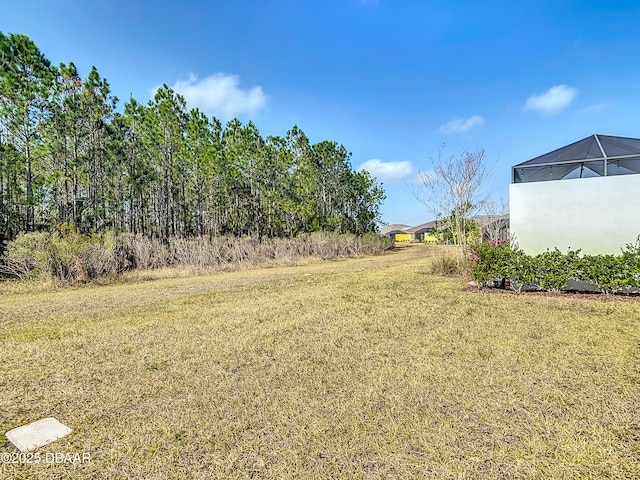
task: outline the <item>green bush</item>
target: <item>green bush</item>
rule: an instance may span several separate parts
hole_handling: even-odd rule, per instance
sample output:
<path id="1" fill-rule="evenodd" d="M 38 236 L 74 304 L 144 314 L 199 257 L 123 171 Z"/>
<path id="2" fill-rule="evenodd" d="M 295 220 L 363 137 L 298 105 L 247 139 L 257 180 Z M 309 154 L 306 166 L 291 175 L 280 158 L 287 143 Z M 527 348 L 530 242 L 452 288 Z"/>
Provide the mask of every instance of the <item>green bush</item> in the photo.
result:
<path id="1" fill-rule="evenodd" d="M 490 243 L 483 243 L 472 247 L 469 258 L 473 265 L 471 270 L 474 280 L 480 283 L 488 281 L 496 278 L 508 278 L 515 277 L 520 279 L 525 282 L 533 282 L 535 278 L 531 257 L 526 256 L 520 249 L 510 247 L 509 242 L 492 242 Z"/>
<path id="2" fill-rule="evenodd" d="M 625 268 L 625 272 L 624 279 L 622 283 L 623 286 L 629 285 L 630 286 L 640 286 L 640 234 L 634 243 L 626 245 L 621 256 L 621 261 Z"/>
<path id="3" fill-rule="evenodd" d="M 631 278 L 630 277 L 631 272 L 625 263 L 622 256 L 606 255 L 594 255 L 592 256 L 584 256 L 579 263 L 579 273 L 575 276 L 582 280 L 588 281 L 597 285 L 605 290 L 611 291 L 616 290 L 625 285 L 630 285 Z"/>
<path id="4" fill-rule="evenodd" d="M 567 280 L 574 279 L 592 283 L 605 291 L 615 291 L 625 286 L 640 287 L 640 235 L 635 243 L 627 245 L 620 255 L 580 255 L 580 249 L 563 253 L 556 249 L 533 256 L 526 255 L 522 250 L 512 247 L 506 242 L 476 245 L 472 250 L 470 257 L 473 263 L 472 276 L 477 282 L 481 283 L 497 278 L 511 278 L 519 282 L 535 284 L 546 290 L 559 290 L 565 287 Z"/>
<path id="5" fill-rule="evenodd" d="M 569 250 L 565 255 L 556 248 L 552 251 L 548 251 L 540 254 L 533 258 L 531 265 L 535 272 L 531 272 L 535 283 L 548 290 L 560 290 L 565 286 L 568 279 L 573 278 L 581 280 L 587 280 L 580 277 L 580 250 L 574 251 Z"/>

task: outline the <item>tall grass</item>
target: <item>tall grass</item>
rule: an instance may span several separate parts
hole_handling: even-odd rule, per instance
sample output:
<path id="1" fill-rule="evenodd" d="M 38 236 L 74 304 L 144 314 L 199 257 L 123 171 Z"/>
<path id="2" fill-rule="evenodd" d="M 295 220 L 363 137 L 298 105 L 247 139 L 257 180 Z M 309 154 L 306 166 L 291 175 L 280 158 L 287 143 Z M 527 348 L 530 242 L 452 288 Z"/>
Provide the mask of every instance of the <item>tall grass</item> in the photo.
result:
<path id="1" fill-rule="evenodd" d="M 276 263 L 281 264 L 308 257 L 332 259 L 378 254 L 391 247 L 391 240 L 378 235 L 368 234 L 361 236 L 323 232 L 304 234 L 294 238 L 259 239 L 251 237 L 237 237 L 227 236 L 192 238 L 170 238 L 165 241 L 147 238 L 139 235 L 107 233 L 100 235 L 86 236 L 73 231 L 62 232 L 37 232 L 19 235 L 14 242 L 8 244 L 5 256 L 0 263 L 0 274 L 21 279 L 43 279 L 65 284 L 82 283 L 107 275 L 116 275 L 132 269 L 146 270 L 166 267 L 227 268 L 253 267 Z"/>
<path id="2" fill-rule="evenodd" d="M 457 247 L 451 246 L 439 246 L 439 248 L 433 250 L 433 259 L 430 266 L 429 272 L 434 275 L 457 276 L 462 276 L 466 277 L 470 276 L 472 266 L 466 256 L 460 255 Z"/>

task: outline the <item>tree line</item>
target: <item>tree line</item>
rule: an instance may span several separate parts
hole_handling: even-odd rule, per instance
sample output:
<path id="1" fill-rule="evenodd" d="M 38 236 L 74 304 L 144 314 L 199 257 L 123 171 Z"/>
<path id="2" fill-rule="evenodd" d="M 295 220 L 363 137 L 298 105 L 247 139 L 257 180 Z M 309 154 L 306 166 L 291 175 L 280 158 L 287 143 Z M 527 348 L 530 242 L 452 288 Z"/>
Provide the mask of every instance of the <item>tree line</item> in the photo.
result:
<path id="1" fill-rule="evenodd" d="M 252 122 L 229 121 L 226 125 L 196 109 L 187 109 L 185 99 L 164 84 L 146 105 L 130 97 L 120 109 L 107 81 L 94 66 L 84 79 L 72 62 L 54 67 L 28 36 L 0 33 L 0 243 L 24 232 L 71 227 L 84 233 L 114 230 L 161 239 L 224 235 L 267 237 L 291 237 L 300 233 L 322 230 L 359 234 L 375 230 L 381 204 L 385 197 L 382 187 L 365 171 L 353 171 L 348 150 L 332 140 L 313 144 L 296 125 L 283 136 L 263 136 Z"/>

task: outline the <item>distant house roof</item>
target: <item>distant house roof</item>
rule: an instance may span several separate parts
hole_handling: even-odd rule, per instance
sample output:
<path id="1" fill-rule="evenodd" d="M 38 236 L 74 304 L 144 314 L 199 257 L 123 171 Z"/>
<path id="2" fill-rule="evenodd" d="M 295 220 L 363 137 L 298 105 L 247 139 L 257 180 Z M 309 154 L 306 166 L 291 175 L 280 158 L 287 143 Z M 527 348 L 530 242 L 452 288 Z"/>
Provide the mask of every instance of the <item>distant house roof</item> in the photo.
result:
<path id="1" fill-rule="evenodd" d="M 437 223 L 436 219 L 432 221 L 428 222 L 414 227 L 408 228 L 404 231 L 407 233 L 423 233 L 431 230 L 436 228 L 437 224 Z"/>
<path id="2" fill-rule="evenodd" d="M 401 224 L 392 224 L 387 226 L 386 226 L 379 229 L 379 233 L 382 235 L 388 235 L 389 233 L 403 231 L 411 227 L 409 225 Z"/>
<path id="3" fill-rule="evenodd" d="M 477 223 L 479 227 L 483 228 L 488 225 L 498 221 L 509 221 L 509 213 L 501 215 L 478 215 L 473 217 L 473 220 Z"/>

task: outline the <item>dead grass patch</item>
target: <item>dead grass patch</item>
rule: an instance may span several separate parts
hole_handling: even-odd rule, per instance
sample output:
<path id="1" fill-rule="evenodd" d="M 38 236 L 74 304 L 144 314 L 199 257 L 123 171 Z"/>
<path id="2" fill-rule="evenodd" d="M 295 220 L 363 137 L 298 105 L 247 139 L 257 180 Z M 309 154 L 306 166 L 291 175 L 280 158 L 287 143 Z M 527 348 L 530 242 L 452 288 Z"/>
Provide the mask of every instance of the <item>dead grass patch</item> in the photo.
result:
<path id="1" fill-rule="evenodd" d="M 151 281 L 39 291 L 5 291 L 0 301 L 0 340 L 4 349 L 0 365 L 0 432 L 51 415 L 75 429 L 71 435 L 40 451 L 91 452 L 91 464 L 3 465 L 4 478 L 143 478 L 147 479 L 218 478 L 636 478 L 640 476 L 640 306 L 636 303 L 462 292 L 465 280 L 428 275 L 431 253 L 418 245 L 382 256 L 286 267 L 161 278 Z"/>

